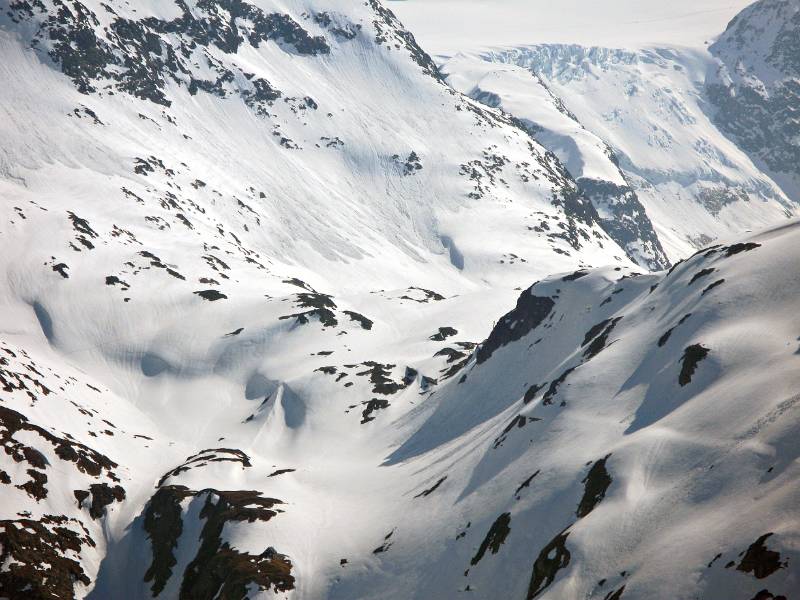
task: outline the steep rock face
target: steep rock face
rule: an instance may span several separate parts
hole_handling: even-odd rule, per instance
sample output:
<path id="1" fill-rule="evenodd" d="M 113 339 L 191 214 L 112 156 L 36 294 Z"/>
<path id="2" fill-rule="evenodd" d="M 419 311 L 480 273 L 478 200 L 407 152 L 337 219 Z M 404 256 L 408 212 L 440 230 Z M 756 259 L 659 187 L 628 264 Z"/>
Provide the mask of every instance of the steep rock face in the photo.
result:
<path id="1" fill-rule="evenodd" d="M 790 196 L 797 198 L 800 192 L 800 119 L 796 113 L 800 101 L 800 5 L 790 0 L 759 0 L 736 16 L 709 50 L 723 63 L 708 84 L 708 95 L 716 107 L 715 122 L 759 163 L 763 164 Z"/>
<path id="2" fill-rule="evenodd" d="M 644 268 L 651 270 L 660 270 L 668 267 L 670 263 L 656 234 L 653 225 L 635 191 L 626 183 L 622 185 L 608 181 L 581 177 L 576 180 L 583 195 L 589 199 L 597 211 L 600 223 L 611 238 L 624 248 L 629 258 Z M 612 151 L 608 148 L 609 160 L 616 161 Z"/>

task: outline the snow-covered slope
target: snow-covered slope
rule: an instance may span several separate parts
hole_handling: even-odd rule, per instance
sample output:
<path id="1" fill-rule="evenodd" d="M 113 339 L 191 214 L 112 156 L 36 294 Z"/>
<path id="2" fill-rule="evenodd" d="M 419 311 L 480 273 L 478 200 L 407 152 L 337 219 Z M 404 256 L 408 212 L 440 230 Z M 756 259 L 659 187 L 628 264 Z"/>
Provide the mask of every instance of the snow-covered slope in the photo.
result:
<path id="1" fill-rule="evenodd" d="M 781 221 L 798 213 L 798 198 L 791 197 L 713 122 L 717 111 L 706 94 L 706 74 L 717 68 L 715 60 L 705 51 L 657 49 L 635 51 L 567 45 L 548 45 L 490 51 L 480 55 L 481 63 L 501 63 L 488 73 L 506 72 L 510 65 L 535 72 L 536 76 L 511 89 L 506 78 L 484 76 L 470 84 L 492 93 L 515 98 L 505 110 L 524 118 L 528 106 L 538 103 L 542 86 L 585 128 L 611 147 L 626 178 L 655 227 L 660 242 L 673 260 L 719 237 Z M 595 161 L 597 143 L 586 145 L 583 134 L 571 137 L 574 143 L 566 145 L 575 158 L 566 158 L 565 163 Z M 445 63 L 442 69 L 453 78 L 471 61 L 460 56 Z M 536 124 L 546 130 L 558 132 L 560 116 L 543 115 Z M 546 133 L 539 139 L 557 153 L 564 146 L 563 135 L 554 139 Z M 467 67 L 468 72 L 475 73 L 474 67 Z M 458 86 L 467 92 L 468 85 Z"/>
<path id="2" fill-rule="evenodd" d="M 550 153 L 530 136 L 531 124 L 473 100 L 450 87 L 411 35 L 378 1 L 310 0 L 85 1 L 25 0 L 6 5 L 0 22 L 0 329 L 0 598 L 292 598 L 299 599 L 518 598 L 724 598 L 765 599 L 797 589 L 797 393 L 797 222 L 704 251 L 665 273 L 644 273 L 659 247 L 627 241 L 587 187 L 587 180 L 629 182 L 602 140 L 541 94 L 551 133 L 575 136 L 587 161 L 579 175 L 569 152 Z"/>
<path id="3" fill-rule="evenodd" d="M 444 386 L 409 418 L 423 423 L 389 458 L 388 465 L 439 459 L 430 479 L 448 475 L 435 494 L 442 512 L 458 506 L 462 522 L 472 523 L 441 546 L 432 597 L 449 597 L 458 582 L 481 597 L 536 598 L 773 598 L 760 590 L 792 598 L 800 586 L 794 567 L 798 551 L 798 351 L 796 297 L 800 277 L 796 259 L 800 227 L 795 221 L 739 243 L 711 246 L 665 273 L 630 277 L 611 269 L 551 277 L 530 287 L 484 341 L 460 377 Z M 416 538 L 396 545 L 401 561 L 414 559 Z M 454 555 L 467 572 L 449 574 Z M 447 528 L 434 518 L 423 529 Z"/>
<path id="4" fill-rule="evenodd" d="M 709 50 L 708 42 L 724 30 L 719 18 L 734 15 L 736 6 L 701 2 L 691 11 L 681 3 L 638 3 L 636 8 L 622 2 L 596 3 L 569 20 L 560 12 L 568 8 L 516 3 L 510 0 L 497 7 L 481 1 L 468 3 L 463 18 L 483 23 L 476 15 L 484 15 L 487 22 L 498 15 L 517 24 L 533 20 L 527 39 L 486 33 L 494 42 L 478 43 L 479 36 L 465 36 L 460 48 L 448 47 L 438 58 L 451 86 L 488 105 L 498 107 L 522 120 L 544 146 L 558 155 L 595 205 L 608 230 L 640 265 L 652 267 L 662 262 L 661 248 L 672 261 L 718 238 L 777 223 L 798 214 L 797 156 L 796 81 L 797 2 L 762 0 L 743 12 Z M 440 37 L 423 16 L 448 4 L 443 0 L 424 5 L 412 0 L 395 5 L 429 41 L 448 39 L 446 31 Z M 562 17 L 571 24 L 552 35 L 546 23 Z M 640 26 L 630 33 L 604 22 L 628 23 L 630 18 Z M 516 11 L 526 15 L 514 20 L 507 15 Z M 691 17 L 693 25 L 680 24 Z M 602 36 L 613 31 L 613 40 Z"/>
<path id="5" fill-rule="evenodd" d="M 512 64 L 500 66 L 491 61 L 461 55 L 445 64 L 445 74 L 454 73 L 446 79 L 454 88 L 489 106 L 498 107 L 515 116 L 543 145 L 556 154 L 574 178 L 583 194 L 592 202 L 605 229 L 630 257 L 643 267 L 655 270 L 669 266 L 669 262 L 644 208 L 628 182 L 611 148 L 598 137 L 586 129 L 533 71 Z"/>

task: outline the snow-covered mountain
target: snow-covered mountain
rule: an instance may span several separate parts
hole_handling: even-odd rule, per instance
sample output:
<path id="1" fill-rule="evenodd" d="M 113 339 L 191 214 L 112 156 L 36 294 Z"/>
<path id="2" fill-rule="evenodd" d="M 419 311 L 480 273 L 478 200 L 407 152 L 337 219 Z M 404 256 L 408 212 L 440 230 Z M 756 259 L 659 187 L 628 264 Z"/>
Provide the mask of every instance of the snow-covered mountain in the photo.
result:
<path id="1" fill-rule="evenodd" d="M 383 3 L 337 0 L 19 0 L 0 5 L 0 333 L 0 598 L 322 599 L 535 598 L 789 598 L 798 588 L 798 318 L 800 222 L 790 221 L 746 238 L 744 230 L 784 219 L 795 207 L 770 176 L 751 168 L 755 154 L 727 141 L 737 161 L 724 174 L 767 186 L 763 202 L 705 219 L 690 200 L 659 209 L 629 164 L 658 158 L 619 151 L 620 139 L 601 135 L 548 76 L 504 57 L 501 66 L 471 54 L 438 67 Z M 686 259 L 690 232 L 733 236 Z"/>
<path id="2" fill-rule="evenodd" d="M 603 226 L 637 263 L 646 268 L 656 270 L 668 267 L 669 262 L 651 221 L 620 166 L 618 160 L 609 145 L 585 128 L 535 72 L 515 65 L 498 68 L 494 61 L 472 58 L 461 55 L 445 64 L 445 73 L 454 72 L 447 79 L 454 88 L 489 106 L 498 107 L 515 116 L 535 138 L 556 154 L 574 178 L 584 196 L 590 200 L 597 211 Z"/>
<path id="3" fill-rule="evenodd" d="M 800 3 L 791 1 L 760 0 L 737 16 L 710 49 L 722 64 L 708 84 L 708 92 L 717 109 L 715 120 L 721 129 L 731 136 L 751 157 L 781 185 L 788 196 L 796 200 L 800 197 L 800 119 L 796 113 L 800 102 Z"/>
<path id="4" fill-rule="evenodd" d="M 799 213 L 800 193 L 796 179 L 797 119 L 792 110 L 797 103 L 794 41 L 797 35 L 797 2 L 765 0 L 746 10 L 710 50 L 704 45 L 690 47 L 674 45 L 611 47 L 555 43 L 471 50 L 440 58 L 449 82 L 464 93 L 527 121 L 534 130 L 534 137 L 559 156 L 578 182 L 586 179 L 592 185 L 584 190 L 609 223 L 623 223 L 628 235 L 635 230 L 653 249 L 642 266 L 658 262 L 658 243 L 672 261 L 712 241 L 754 227 L 778 223 Z M 660 19 L 655 19 L 645 30 L 660 28 Z M 587 177 L 583 172 L 587 168 L 595 174 Z"/>

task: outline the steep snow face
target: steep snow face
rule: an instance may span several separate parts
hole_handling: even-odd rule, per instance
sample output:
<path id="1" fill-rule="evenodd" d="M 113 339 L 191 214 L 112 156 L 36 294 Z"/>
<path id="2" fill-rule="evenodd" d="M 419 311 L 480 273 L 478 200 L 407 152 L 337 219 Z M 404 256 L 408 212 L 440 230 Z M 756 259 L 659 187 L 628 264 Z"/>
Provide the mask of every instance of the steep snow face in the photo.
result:
<path id="1" fill-rule="evenodd" d="M 787 0 L 763 0 L 753 4 L 732 20 L 725 32 L 709 50 L 723 63 L 708 85 L 708 94 L 717 107 L 715 119 L 721 129 L 727 133 L 764 168 L 772 175 L 790 197 L 800 198 L 800 120 L 795 113 L 800 102 L 800 4 Z"/>
<path id="2" fill-rule="evenodd" d="M 204 264 L 202 243 L 232 252 L 253 273 L 267 269 L 267 259 L 309 267 L 337 282 L 353 273 L 352 260 L 369 279 L 349 277 L 351 286 L 395 287 L 420 265 L 431 265 L 416 283 L 430 285 L 433 281 L 503 279 L 516 285 L 548 271 L 530 257 L 552 254 L 552 265 L 605 264 L 625 255 L 604 234 L 564 168 L 499 111 L 489 111 L 453 92 L 440 81 L 434 64 L 380 4 L 324 3 L 320 8 L 297 1 L 281 7 L 222 1 L 143 6 L 79 4 L 71 8 L 39 3 L 18 5 L 3 17 L 3 105 L 8 117 L 3 122 L 2 170 L 10 197 L 65 193 L 53 181 L 70 181 L 70 195 L 85 199 L 86 208 L 65 207 L 91 222 L 89 211 L 130 211 L 124 221 L 140 223 L 142 230 L 131 233 L 166 238 L 182 229 L 191 259 L 176 256 L 184 242 L 169 241 L 169 250 L 159 254 L 151 239 L 141 240 L 154 254 L 187 270 L 189 259 Z M 511 252 L 527 261 L 512 269 L 490 269 Z M 530 234 L 542 218 L 562 224 L 548 235 Z M 479 235 L 487 229 L 504 231 L 503 237 Z M 50 92 L 43 100 L 36 95 L 43 86 Z M 123 268 L 125 250 L 113 268 Z M 463 257 L 453 265 L 450 255 Z"/>

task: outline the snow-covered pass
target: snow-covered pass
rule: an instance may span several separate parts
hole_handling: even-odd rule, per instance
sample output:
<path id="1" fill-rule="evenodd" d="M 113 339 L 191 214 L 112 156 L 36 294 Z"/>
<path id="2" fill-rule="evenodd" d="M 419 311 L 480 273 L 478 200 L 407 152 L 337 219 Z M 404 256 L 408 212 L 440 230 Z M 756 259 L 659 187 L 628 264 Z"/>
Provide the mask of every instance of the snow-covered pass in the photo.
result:
<path id="1" fill-rule="evenodd" d="M 515 0 L 0 0 L 0 600 L 90 599 L 483 600 L 797 600 L 800 589 L 800 156 L 800 2 L 794 0 L 605 1 L 556 3 Z"/>

